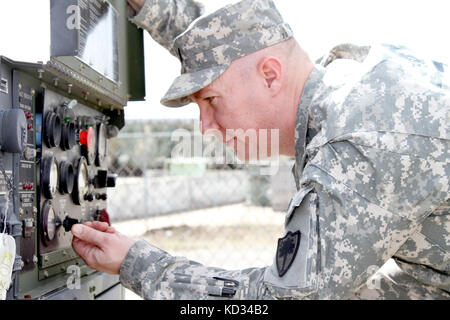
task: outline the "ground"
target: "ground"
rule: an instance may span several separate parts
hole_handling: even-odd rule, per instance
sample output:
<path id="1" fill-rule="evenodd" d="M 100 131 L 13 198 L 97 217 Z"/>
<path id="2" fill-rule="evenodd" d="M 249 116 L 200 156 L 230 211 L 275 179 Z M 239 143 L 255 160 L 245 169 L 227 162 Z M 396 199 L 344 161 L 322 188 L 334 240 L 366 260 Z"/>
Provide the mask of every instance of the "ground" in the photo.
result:
<path id="1" fill-rule="evenodd" d="M 134 238 L 144 238 L 152 244 L 176 256 L 182 256 L 209 266 L 232 270 L 266 266 L 272 264 L 276 249 L 278 238 L 283 237 L 283 225 L 285 217 L 283 213 L 274 211 L 270 208 L 248 206 L 243 204 L 200 210 L 168 216 L 122 222 L 112 224 L 118 231 Z M 126 290 L 125 299 L 129 300 L 140 299 L 136 294 Z"/>

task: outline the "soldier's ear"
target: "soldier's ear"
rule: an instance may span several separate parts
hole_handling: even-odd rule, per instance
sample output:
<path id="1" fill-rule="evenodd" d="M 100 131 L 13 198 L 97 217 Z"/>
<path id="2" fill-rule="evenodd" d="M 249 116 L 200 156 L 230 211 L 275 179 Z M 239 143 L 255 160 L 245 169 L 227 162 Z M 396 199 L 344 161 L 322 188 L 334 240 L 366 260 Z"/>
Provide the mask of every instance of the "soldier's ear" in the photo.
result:
<path id="1" fill-rule="evenodd" d="M 264 82 L 265 87 L 269 89 L 274 96 L 279 93 L 281 89 L 283 78 L 283 72 L 282 65 L 279 59 L 275 57 L 271 56 L 262 58 L 258 64 L 257 69 L 258 67 L 258 73 L 262 78 Z"/>

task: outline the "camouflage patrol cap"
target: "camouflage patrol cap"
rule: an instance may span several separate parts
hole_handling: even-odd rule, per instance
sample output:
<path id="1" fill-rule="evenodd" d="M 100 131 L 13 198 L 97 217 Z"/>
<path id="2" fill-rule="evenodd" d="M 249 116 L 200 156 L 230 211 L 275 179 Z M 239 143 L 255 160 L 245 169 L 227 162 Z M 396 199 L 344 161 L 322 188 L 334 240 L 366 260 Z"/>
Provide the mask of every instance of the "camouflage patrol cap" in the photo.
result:
<path id="1" fill-rule="evenodd" d="M 191 103 L 189 95 L 196 93 L 210 84 L 215 80 L 228 68 L 232 61 L 289 39 L 294 35 L 288 24 L 284 23 L 272 0 L 243 0 L 233 5 L 229 5 L 209 15 L 201 17 L 192 23 L 188 29 L 174 40 L 174 48 L 178 53 L 182 66 L 181 76 L 177 78 L 161 101 L 163 105 L 170 107 L 180 107 Z"/>

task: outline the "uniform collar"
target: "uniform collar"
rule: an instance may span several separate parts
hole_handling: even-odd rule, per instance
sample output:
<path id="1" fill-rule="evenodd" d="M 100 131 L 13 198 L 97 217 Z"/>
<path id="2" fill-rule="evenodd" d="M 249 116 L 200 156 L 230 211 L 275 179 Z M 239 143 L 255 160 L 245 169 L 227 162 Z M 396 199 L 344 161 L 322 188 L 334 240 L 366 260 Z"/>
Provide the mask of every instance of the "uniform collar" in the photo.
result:
<path id="1" fill-rule="evenodd" d="M 310 119 L 310 110 L 313 98 L 317 90 L 323 79 L 324 73 L 324 69 L 320 66 L 315 66 L 310 75 L 303 89 L 303 92 L 300 100 L 298 109 L 295 133 L 295 141 L 296 161 L 293 170 L 294 177 L 297 185 L 297 189 L 300 189 L 299 183 L 302 172 L 306 162 L 306 155 L 305 153 L 306 147 L 312 137 L 307 138 Z"/>

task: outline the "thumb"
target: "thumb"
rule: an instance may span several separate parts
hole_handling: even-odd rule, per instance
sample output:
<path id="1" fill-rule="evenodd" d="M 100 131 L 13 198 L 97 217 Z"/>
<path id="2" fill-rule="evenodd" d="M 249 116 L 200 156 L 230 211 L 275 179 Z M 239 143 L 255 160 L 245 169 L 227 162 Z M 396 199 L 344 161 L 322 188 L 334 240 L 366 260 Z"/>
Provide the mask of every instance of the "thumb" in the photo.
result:
<path id="1" fill-rule="evenodd" d="M 101 247 L 105 242 L 105 233 L 96 230 L 87 226 L 81 224 L 77 224 L 73 226 L 71 230 L 73 235 L 83 241 L 89 243 L 93 244 L 99 247 Z"/>

